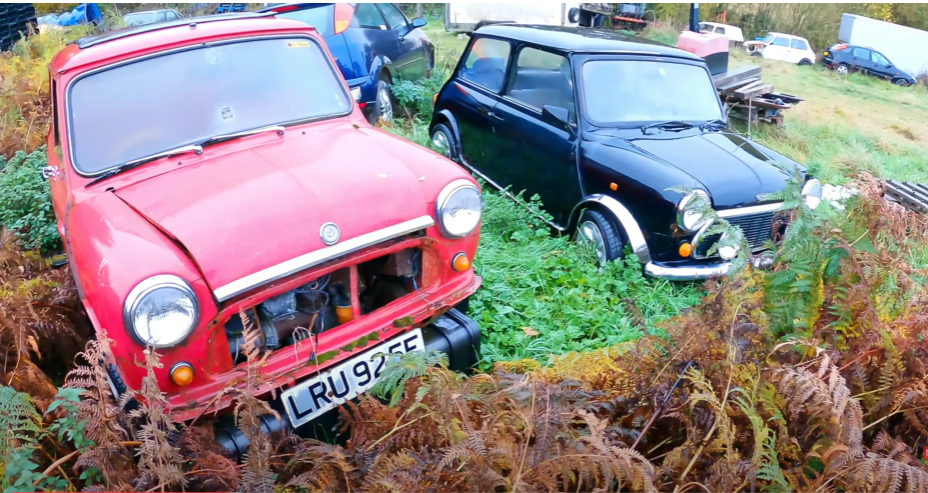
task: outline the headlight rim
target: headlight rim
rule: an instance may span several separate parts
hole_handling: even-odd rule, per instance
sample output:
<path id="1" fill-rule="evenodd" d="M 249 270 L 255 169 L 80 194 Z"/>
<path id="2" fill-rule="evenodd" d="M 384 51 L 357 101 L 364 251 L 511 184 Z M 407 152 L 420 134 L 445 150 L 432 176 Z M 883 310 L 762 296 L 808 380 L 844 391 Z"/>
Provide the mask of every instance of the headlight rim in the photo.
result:
<path id="1" fill-rule="evenodd" d="M 185 341 L 194 331 L 199 323 L 200 311 L 199 301 L 191 285 L 184 279 L 178 276 L 170 274 L 158 274 L 149 277 L 138 283 L 128 294 L 123 305 L 123 319 L 124 327 L 134 340 L 143 345 L 161 349 L 174 347 Z M 183 337 L 169 344 L 157 344 L 149 340 L 145 340 L 137 331 L 133 322 L 133 316 L 135 311 L 146 296 L 158 289 L 167 287 L 178 289 L 193 300 L 193 321 L 189 330 Z"/>
<path id="2" fill-rule="evenodd" d="M 711 198 L 707 192 L 701 189 L 694 189 L 693 191 L 685 195 L 678 203 L 676 209 L 676 217 L 677 225 L 684 231 L 688 233 L 697 233 L 705 224 L 706 220 L 703 218 L 692 228 L 687 228 L 684 223 L 684 214 L 686 210 L 686 206 L 692 201 L 695 196 L 700 195 L 704 197 L 711 208 L 712 204 Z"/>
<path id="3" fill-rule="evenodd" d="M 435 208 L 435 222 L 443 236 L 450 239 L 460 239 L 470 235 L 473 231 L 477 229 L 482 221 L 483 210 L 485 205 L 483 199 L 481 191 L 474 183 L 469 180 L 463 179 L 458 179 L 451 182 L 443 188 L 436 199 Z M 477 193 L 480 201 L 480 217 L 475 226 L 470 230 L 465 233 L 459 235 L 450 233 L 446 228 L 442 220 L 442 211 L 444 207 L 454 194 L 464 189 L 471 189 Z"/>
<path id="4" fill-rule="evenodd" d="M 822 203 L 823 186 L 820 180 L 816 178 L 809 178 L 803 185 L 800 192 L 800 195 L 805 206 L 812 210 L 816 209 Z M 808 203 L 808 199 L 810 196 L 810 192 L 817 186 L 818 188 L 818 195 L 813 197 L 817 199 L 816 205 L 812 206 Z"/>

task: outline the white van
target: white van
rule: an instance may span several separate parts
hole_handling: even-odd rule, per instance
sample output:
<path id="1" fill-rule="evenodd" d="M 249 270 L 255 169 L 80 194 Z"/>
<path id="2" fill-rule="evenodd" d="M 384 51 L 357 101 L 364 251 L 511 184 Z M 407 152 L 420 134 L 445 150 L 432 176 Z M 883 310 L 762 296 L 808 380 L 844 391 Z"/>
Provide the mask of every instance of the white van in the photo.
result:
<path id="1" fill-rule="evenodd" d="M 444 20 L 446 32 L 472 32 L 478 24 L 492 22 L 514 22 L 522 24 L 556 25 L 567 26 L 590 25 L 592 16 L 603 16 L 611 13 L 611 5 L 596 3 L 552 3 L 540 2 L 536 3 L 446 3 Z"/>

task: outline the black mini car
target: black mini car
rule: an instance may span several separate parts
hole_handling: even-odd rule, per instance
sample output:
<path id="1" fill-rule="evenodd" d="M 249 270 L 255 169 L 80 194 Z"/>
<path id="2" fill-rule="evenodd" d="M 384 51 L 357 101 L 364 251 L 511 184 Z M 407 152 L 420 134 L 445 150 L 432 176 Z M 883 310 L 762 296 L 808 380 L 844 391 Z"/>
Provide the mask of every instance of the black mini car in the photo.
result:
<path id="1" fill-rule="evenodd" d="M 781 203 L 762 202 L 763 195 L 783 189 L 790 174 L 775 163 L 792 163 L 806 181 L 802 191 L 807 206 L 818 206 L 822 185 L 790 159 L 729 131 L 723 110 L 703 59 L 668 46 L 597 29 L 497 24 L 476 30 L 452 77 L 438 94 L 430 129 L 433 144 L 496 188 L 539 195 L 557 231 L 577 233 L 577 239 L 594 245 L 601 262 L 621 258 L 626 245 L 638 258 L 649 275 L 673 280 L 700 279 L 725 274 L 738 249 L 724 248 L 708 257 L 711 245 L 719 239 L 706 236 L 711 223 L 698 212 L 698 197 L 708 198 L 717 215 L 742 228 L 749 247 L 759 252 L 784 226 L 776 215 Z"/>
<path id="2" fill-rule="evenodd" d="M 897 85 L 904 86 L 916 84 L 915 78 L 894 65 L 888 58 L 878 51 L 866 47 L 843 44 L 835 44 L 823 52 L 823 65 L 834 70 L 841 75 L 846 75 L 852 71 L 856 71 L 888 80 Z"/>

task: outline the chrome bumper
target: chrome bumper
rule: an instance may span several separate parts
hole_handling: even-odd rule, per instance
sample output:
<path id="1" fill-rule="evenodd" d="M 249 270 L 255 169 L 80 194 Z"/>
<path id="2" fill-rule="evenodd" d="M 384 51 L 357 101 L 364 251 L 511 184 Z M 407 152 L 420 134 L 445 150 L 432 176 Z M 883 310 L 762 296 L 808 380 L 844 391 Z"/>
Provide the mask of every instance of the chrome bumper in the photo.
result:
<path id="1" fill-rule="evenodd" d="M 731 266 L 731 262 L 725 262 L 700 265 L 678 266 L 668 266 L 653 262 L 645 263 L 644 270 L 646 274 L 653 277 L 675 281 L 698 280 L 724 276 L 727 275 Z M 762 258 L 758 257 L 753 259 L 752 264 L 755 268 L 766 268 L 773 264 L 773 260 L 769 258 Z"/>

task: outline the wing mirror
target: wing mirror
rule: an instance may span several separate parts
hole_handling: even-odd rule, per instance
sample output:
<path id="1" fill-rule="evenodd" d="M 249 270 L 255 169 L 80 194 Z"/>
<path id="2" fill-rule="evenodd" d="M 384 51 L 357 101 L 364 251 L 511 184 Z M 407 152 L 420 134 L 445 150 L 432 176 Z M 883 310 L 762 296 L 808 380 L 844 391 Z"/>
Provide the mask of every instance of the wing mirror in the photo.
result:
<path id="1" fill-rule="evenodd" d="M 561 129 L 570 131 L 569 120 L 569 112 L 566 108 L 549 105 L 544 105 L 542 112 L 542 121 L 548 124 Z"/>
<path id="2" fill-rule="evenodd" d="M 412 19 L 411 23 L 413 28 L 421 28 L 427 25 L 427 20 L 423 17 L 418 17 L 413 19 Z"/>

